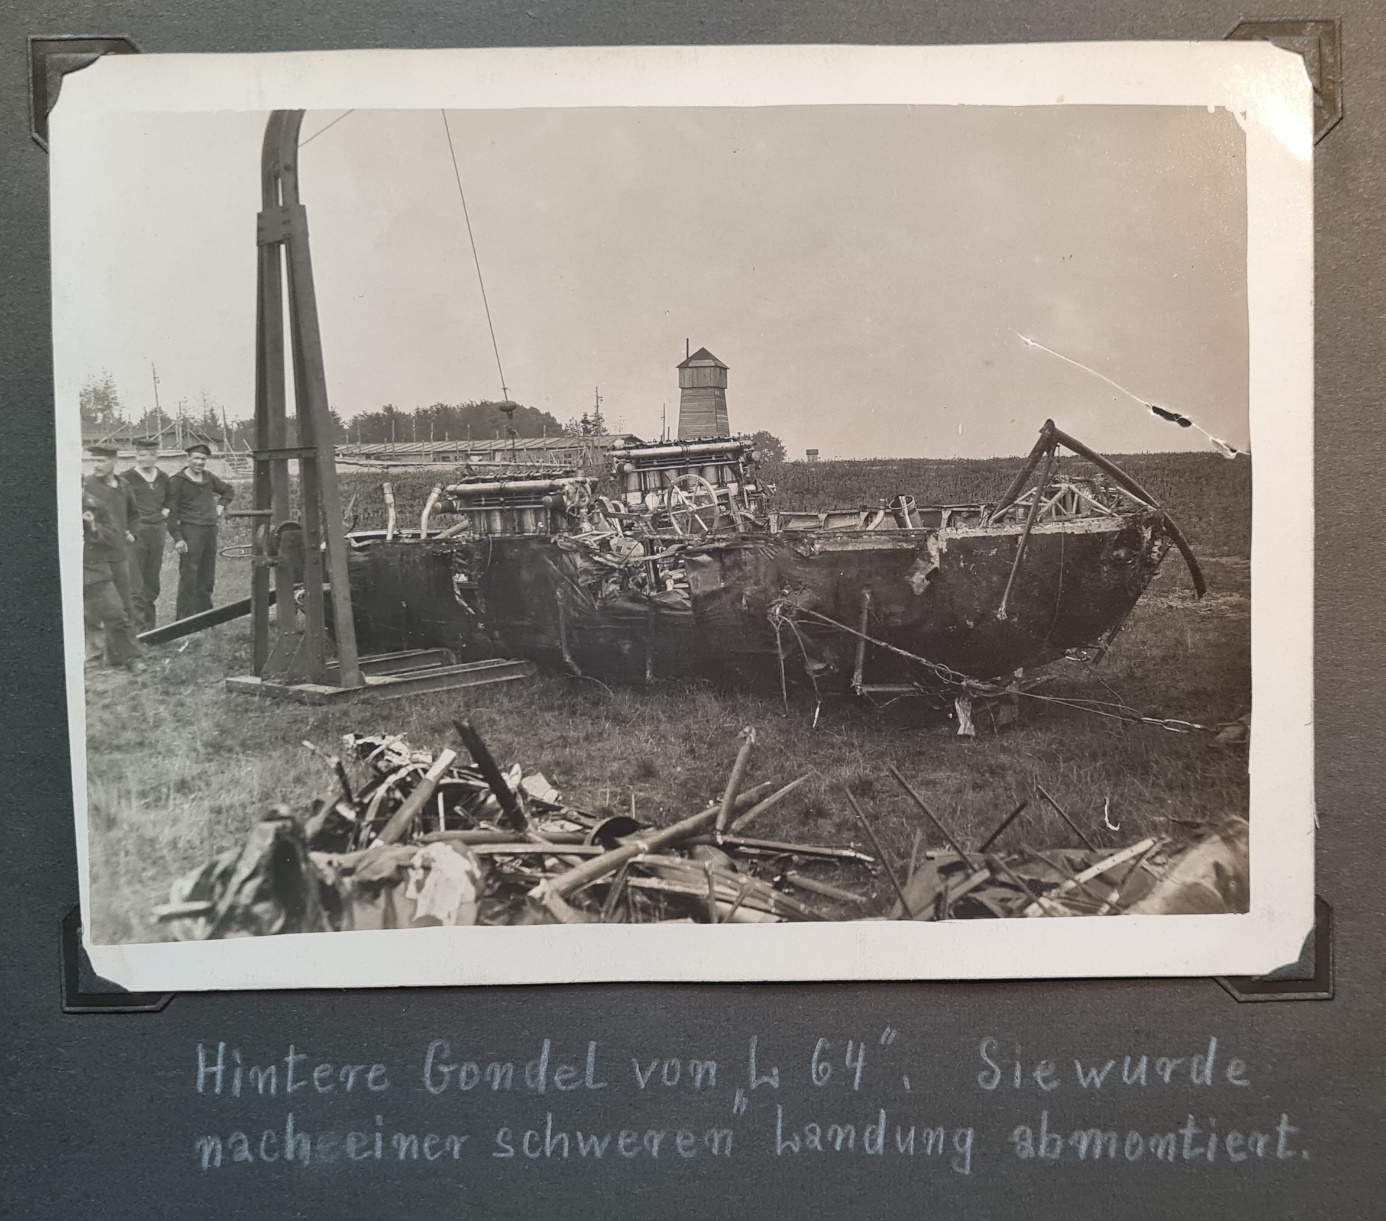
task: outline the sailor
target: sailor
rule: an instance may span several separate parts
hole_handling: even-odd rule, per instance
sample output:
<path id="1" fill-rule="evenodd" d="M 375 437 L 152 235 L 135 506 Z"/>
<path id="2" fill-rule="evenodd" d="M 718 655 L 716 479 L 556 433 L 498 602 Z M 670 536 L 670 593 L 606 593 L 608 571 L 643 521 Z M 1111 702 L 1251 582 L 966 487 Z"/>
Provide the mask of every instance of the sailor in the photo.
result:
<path id="1" fill-rule="evenodd" d="M 103 444 L 88 446 L 88 452 L 92 459 L 93 473 L 83 480 L 83 493 L 105 509 L 109 520 L 109 525 L 94 544 L 96 558 L 109 565 L 111 577 L 130 623 L 135 622 L 128 548 L 135 538 L 132 530 L 138 519 L 138 509 L 132 489 L 115 471 L 116 448 Z"/>
<path id="2" fill-rule="evenodd" d="M 167 502 L 167 530 L 180 557 L 176 617 L 180 619 L 211 609 L 217 551 L 218 523 L 234 494 L 231 486 L 205 469 L 211 452 L 206 444 L 199 442 L 187 447 L 188 464 L 169 479 Z"/>
<path id="3" fill-rule="evenodd" d="M 138 651 L 126 610 L 113 578 L 111 561 L 107 558 L 123 541 L 113 522 L 111 513 L 100 499 L 84 490 L 82 498 L 84 627 L 86 640 L 86 662 L 91 666 L 104 660 L 113 667 L 125 668 L 132 663 Z"/>
<path id="4" fill-rule="evenodd" d="M 151 437 L 134 440 L 136 454 L 135 465 L 121 474 L 132 491 L 138 514 L 130 528 L 134 538 L 130 558 L 132 595 L 135 612 L 135 631 L 146 631 L 156 626 L 156 606 L 159 595 L 166 528 L 165 521 L 169 514 L 168 501 L 169 476 L 157 466 L 159 442 Z"/>

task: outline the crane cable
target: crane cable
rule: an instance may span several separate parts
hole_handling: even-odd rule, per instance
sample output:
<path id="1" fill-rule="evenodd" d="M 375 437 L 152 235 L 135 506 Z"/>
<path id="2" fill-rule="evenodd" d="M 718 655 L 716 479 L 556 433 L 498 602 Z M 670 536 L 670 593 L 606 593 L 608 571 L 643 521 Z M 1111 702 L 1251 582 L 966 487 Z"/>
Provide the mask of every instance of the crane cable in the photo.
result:
<path id="1" fill-rule="evenodd" d="M 504 402 L 509 404 L 510 398 L 506 383 L 476 246 L 468 209 L 446 111 L 445 109 L 439 111 L 443 117 L 444 126 L 467 231 L 476 269 L 480 290 L 496 361 Z"/>

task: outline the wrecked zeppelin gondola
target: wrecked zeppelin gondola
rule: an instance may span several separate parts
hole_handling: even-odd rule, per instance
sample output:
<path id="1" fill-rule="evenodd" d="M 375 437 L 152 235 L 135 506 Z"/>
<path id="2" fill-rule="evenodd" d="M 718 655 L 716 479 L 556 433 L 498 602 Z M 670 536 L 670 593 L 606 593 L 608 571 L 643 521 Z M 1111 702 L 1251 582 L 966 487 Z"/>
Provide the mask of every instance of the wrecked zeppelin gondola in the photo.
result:
<path id="1" fill-rule="evenodd" d="M 632 445 L 613 451 L 614 496 L 598 495 L 596 480 L 573 472 L 465 479 L 433 489 L 417 529 L 352 532 L 348 565 L 357 636 L 365 652 L 447 649 L 461 661 L 523 656 L 545 667 L 618 683 L 696 675 L 779 691 L 786 682 L 809 683 L 820 693 L 901 694 L 1002 677 L 1112 639 L 1174 544 L 1186 559 L 1198 594 L 1205 588 L 1197 563 L 1171 517 L 1125 472 L 1048 423 L 1004 497 L 994 504 L 924 506 L 903 495 L 877 508 L 807 512 L 776 511 L 771 489 L 758 483 L 753 445 L 743 438 Z M 1053 457 L 1060 446 L 1088 460 L 1092 474 L 1057 476 Z"/>

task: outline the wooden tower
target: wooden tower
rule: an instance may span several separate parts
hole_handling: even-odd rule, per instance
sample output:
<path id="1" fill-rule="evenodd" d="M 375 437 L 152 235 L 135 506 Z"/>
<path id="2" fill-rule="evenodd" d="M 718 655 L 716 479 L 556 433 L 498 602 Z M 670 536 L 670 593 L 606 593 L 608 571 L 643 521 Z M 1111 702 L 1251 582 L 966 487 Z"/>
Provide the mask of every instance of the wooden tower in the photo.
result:
<path id="1" fill-rule="evenodd" d="M 678 365 L 679 383 L 681 393 L 678 426 L 678 440 L 730 436 L 726 392 L 729 368 L 705 348 L 701 348 Z"/>

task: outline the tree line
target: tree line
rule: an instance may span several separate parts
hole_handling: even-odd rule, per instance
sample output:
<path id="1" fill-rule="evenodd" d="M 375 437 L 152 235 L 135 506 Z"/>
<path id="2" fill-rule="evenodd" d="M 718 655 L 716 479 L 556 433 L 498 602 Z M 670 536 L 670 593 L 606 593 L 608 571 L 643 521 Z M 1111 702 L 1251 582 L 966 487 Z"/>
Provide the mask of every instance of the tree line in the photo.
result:
<path id="1" fill-rule="evenodd" d="M 334 445 L 356 444 L 438 442 L 555 436 L 605 436 L 608 426 L 599 406 L 561 424 L 551 413 L 521 404 L 482 400 L 449 404 L 439 402 L 407 412 L 392 404 L 343 420 L 335 410 L 329 411 Z M 125 409 L 112 376 L 105 372 L 89 379 L 78 395 L 83 433 L 90 438 L 150 436 L 163 438 L 165 446 L 199 439 L 216 448 L 247 452 L 255 446 L 254 421 L 251 417 L 229 419 L 225 407 L 203 391 L 195 401 L 179 400 L 175 415 L 156 407 L 137 415 Z M 768 466 L 777 466 L 785 460 L 784 445 L 769 432 L 759 431 L 752 438 Z M 298 445 L 296 421 L 290 414 L 286 444 Z"/>
<path id="2" fill-rule="evenodd" d="M 344 443 L 435 442 L 554 436 L 563 434 L 568 430 L 550 413 L 526 405 L 483 400 L 451 404 L 439 402 L 409 412 L 388 404 L 377 411 L 359 413 L 348 422 L 336 421 L 344 432 L 335 439 Z"/>
<path id="3" fill-rule="evenodd" d="M 377 410 L 360 413 L 347 422 L 334 410 L 329 411 L 334 444 L 476 440 L 571 435 L 592 435 L 604 431 L 605 420 L 585 414 L 562 425 L 552 414 L 526 405 L 486 400 L 451 403 L 439 402 L 407 412 L 390 403 Z M 154 406 L 140 413 L 126 409 L 112 375 L 106 372 L 90 378 L 78 393 L 83 434 L 89 437 L 147 436 L 204 440 L 223 448 L 245 451 L 254 446 L 254 417 L 229 418 L 225 407 L 203 391 L 195 401 L 179 400 L 173 412 Z M 296 421 L 290 413 L 287 444 L 297 444 Z"/>
<path id="4" fill-rule="evenodd" d="M 225 409 L 203 391 L 193 403 L 185 398 L 175 404 L 173 414 L 156 405 L 140 413 L 126 410 L 112 376 L 104 372 L 89 379 L 79 392 L 80 419 L 84 437 L 93 440 L 132 437 L 159 437 L 220 443 L 227 431 Z"/>

